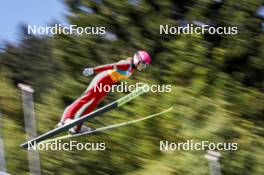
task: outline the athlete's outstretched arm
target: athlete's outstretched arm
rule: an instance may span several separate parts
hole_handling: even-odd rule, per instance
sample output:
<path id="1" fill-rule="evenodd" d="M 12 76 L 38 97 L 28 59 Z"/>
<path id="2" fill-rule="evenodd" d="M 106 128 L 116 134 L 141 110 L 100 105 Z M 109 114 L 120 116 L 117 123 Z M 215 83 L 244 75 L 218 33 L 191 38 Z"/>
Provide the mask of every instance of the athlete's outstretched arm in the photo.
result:
<path id="1" fill-rule="evenodd" d="M 120 61 L 116 63 L 108 64 L 100 66 L 99 66 L 92 68 L 85 68 L 83 72 L 84 75 L 86 76 L 91 75 L 95 73 L 99 73 L 107 70 L 111 70 L 115 69 L 126 70 L 130 67 L 131 61 L 129 60 L 123 60 L 121 61 Z"/>
<path id="2" fill-rule="evenodd" d="M 108 64 L 100 66 L 94 67 L 93 69 L 95 73 L 99 73 L 106 70 L 119 69 L 123 70 L 127 70 L 130 66 L 131 62 L 128 60 L 122 60 L 116 63 Z"/>

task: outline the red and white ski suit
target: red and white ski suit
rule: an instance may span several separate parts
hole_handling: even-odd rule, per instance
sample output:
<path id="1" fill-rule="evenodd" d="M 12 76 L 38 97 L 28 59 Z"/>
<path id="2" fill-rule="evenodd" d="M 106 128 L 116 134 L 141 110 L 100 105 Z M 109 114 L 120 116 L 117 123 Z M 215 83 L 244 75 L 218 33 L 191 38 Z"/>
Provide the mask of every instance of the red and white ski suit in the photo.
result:
<path id="1" fill-rule="evenodd" d="M 61 121 L 62 122 L 69 118 L 71 119 L 75 119 L 87 114 L 88 114 L 93 111 L 96 107 L 104 98 L 108 93 L 108 92 L 101 91 L 94 85 L 102 86 L 101 90 L 104 89 L 104 86 L 112 86 L 112 85 L 117 83 L 122 79 L 126 79 L 130 77 L 133 73 L 135 68 L 132 62 L 133 61 L 129 59 L 127 60 L 123 60 L 117 63 L 109 64 L 93 68 L 94 72 L 94 73 L 98 73 L 91 82 L 90 84 L 84 93 L 70 105 L 66 108 L 63 114 Z M 82 128 L 80 124 L 77 128 L 78 129 Z"/>

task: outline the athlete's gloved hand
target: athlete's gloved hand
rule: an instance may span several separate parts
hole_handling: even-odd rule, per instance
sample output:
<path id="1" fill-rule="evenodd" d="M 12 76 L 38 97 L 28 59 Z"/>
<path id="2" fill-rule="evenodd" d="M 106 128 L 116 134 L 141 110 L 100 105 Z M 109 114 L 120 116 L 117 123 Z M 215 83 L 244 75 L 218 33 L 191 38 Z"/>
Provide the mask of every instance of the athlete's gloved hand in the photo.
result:
<path id="1" fill-rule="evenodd" d="M 83 71 L 83 75 L 86 76 L 93 75 L 94 73 L 94 72 L 93 68 L 85 68 Z"/>

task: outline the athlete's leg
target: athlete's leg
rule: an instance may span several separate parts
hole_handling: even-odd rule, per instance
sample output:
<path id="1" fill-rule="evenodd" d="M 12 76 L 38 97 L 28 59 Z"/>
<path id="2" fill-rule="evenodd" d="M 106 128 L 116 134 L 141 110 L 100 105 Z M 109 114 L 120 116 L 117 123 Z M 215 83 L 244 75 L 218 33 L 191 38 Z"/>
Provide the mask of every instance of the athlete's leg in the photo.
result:
<path id="1" fill-rule="evenodd" d="M 97 89 L 95 89 L 95 84 L 112 85 L 113 83 L 112 79 L 109 76 L 107 72 L 103 72 L 103 73 L 98 74 L 92 81 L 86 90 L 81 97 L 74 101 L 71 105 L 66 108 L 63 114 L 61 121 L 62 125 L 67 119 L 72 119 L 77 118 L 85 114 L 87 114 L 91 112 L 103 98 L 107 93 L 105 92 L 101 92 Z"/>
<path id="2" fill-rule="evenodd" d="M 76 100 L 70 105 L 66 108 L 62 116 L 61 121 L 62 122 L 63 122 L 68 119 L 74 119 L 74 117 L 76 113 L 83 105 L 87 104 L 92 103 L 93 99 L 94 98 L 96 94 L 93 93 L 89 91 L 88 93 L 87 91 L 87 93 Z"/>
<path id="3" fill-rule="evenodd" d="M 90 100 L 88 105 L 88 103 L 82 106 L 82 108 L 81 108 L 77 111 L 75 116 L 74 119 L 76 119 L 80 117 L 88 114 L 93 111 L 96 107 L 104 98 L 107 94 L 108 93 L 97 93 L 97 94 L 91 101 Z M 77 124 L 76 129 L 77 131 L 81 129 L 82 125 L 82 124 L 78 125 Z"/>

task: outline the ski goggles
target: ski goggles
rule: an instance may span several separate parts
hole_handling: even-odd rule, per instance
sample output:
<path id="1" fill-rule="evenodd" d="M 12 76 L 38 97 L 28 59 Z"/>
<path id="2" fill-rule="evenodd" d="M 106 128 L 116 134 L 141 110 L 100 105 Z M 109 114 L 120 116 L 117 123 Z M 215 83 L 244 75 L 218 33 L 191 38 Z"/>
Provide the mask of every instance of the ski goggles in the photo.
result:
<path id="1" fill-rule="evenodd" d="M 140 62 L 139 65 L 140 66 L 144 69 L 148 68 L 147 67 L 147 64 L 144 62 Z"/>
<path id="2" fill-rule="evenodd" d="M 142 67 L 144 69 L 148 68 L 147 67 L 147 64 L 143 61 L 142 61 L 141 57 L 137 54 L 134 55 L 134 59 L 136 59 L 139 63 L 136 65 Z"/>

